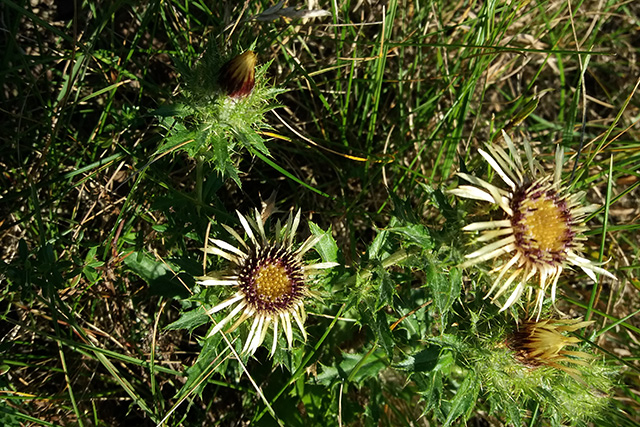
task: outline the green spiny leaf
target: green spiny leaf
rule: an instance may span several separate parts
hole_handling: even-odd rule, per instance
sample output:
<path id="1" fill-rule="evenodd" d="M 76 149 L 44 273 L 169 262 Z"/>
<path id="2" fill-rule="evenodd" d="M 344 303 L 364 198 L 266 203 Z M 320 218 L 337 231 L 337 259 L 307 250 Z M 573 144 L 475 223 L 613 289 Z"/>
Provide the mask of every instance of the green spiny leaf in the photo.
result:
<path id="1" fill-rule="evenodd" d="M 324 231 L 313 222 L 309 222 L 309 227 L 313 235 L 321 235 L 323 236 L 317 244 L 316 243 L 315 249 L 320 255 L 323 262 L 337 262 L 338 258 L 338 247 L 336 242 L 331 233 L 331 230 Z"/>
<path id="2" fill-rule="evenodd" d="M 451 407 L 444 425 L 446 427 L 452 425 L 454 421 L 461 417 L 467 418 L 471 413 L 475 406 L 480 389 L 480 383 L 477 377 L 471 372 L 466 377 L 461 385 L 456 392 L 455 396 L 451 403 Z"/>

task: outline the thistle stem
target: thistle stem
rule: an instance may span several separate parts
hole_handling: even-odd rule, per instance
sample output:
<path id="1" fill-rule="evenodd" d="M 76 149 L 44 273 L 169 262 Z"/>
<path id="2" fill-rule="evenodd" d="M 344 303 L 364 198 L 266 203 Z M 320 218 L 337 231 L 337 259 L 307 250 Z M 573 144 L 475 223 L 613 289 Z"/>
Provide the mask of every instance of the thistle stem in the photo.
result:
<path id="1" fill-rule="evenodd" d="M 399 250 L 390 255 L 382 260 L 381 264 L 384 269 L 386 269 L 399 263 L 405 260 L 410 256 L 418 251 L 415 249 L 406 250 L 404 249 L 399 249 Z M 365 280 L 369 278 L 373 273 L 373 269 L 369 268 L 364 270 L 358 274 L 351 277 L 344 282 L 344 285 L 350 285 L 354 283 L 358 279 Z"/>
<path id="2" fill-rule="evenodd" d="M 196 207 L 198 215 L 200 215 L 200 212 L 203 205 L 203 183 L 204 179 L 203 175 L 204 167 L 204 158 L 200 155 L 196 157 L 196 198 L 197 202 Z"/>

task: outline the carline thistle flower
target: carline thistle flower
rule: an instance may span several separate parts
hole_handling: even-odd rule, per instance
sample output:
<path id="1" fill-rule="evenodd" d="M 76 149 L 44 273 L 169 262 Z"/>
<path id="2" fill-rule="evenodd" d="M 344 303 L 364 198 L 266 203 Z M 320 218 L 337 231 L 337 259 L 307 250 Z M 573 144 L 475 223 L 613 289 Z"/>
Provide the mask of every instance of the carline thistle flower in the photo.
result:
<path id="1" fill-rule="evenodd" d="M 564 152 L 560 144 L 556 147 L 554 175 L 543 175 L 533 158 L 531 147 L 527 141 L 523 142 L 528 163 L 528 171 L 523 165 L 521 155 L 508 135 L 503 131 L 503 136 L 511 155 L 500 147 L 488 144 L 487 151 L 480 149 L 480 153 L 508 187 L 503 189 L 469 174 L 461 173 L 456 174 L 473 185 L 462 185 L 450 192 L 457 196 L 495 203 L 502 209 L 503 219 L 472 223 L 464 227 L 464 231 L 482 231 L 478 242 L 491 242 L 478 250 L 466 255 L 467 260 L 461 267 L 467 267 L 511 253 L 510 259 L 494 268 L 492 272 L 498 274 L 485 298 L 494 293 L 493 300 L 505 294 L 515 282 L 515 287 L 501 308 L 501 312 L 513 305 L 521 296 L 524 290 L 528 287 L 528 299 L 531 303 L 533 287 L 526 284 L 535 274 L 539 276 L 533 312 L 539 318 L 547 288 L 551 285 L 551 301 L 555 301 L 557 284 L 562 271 L 567 267 L 578 266 L 596 283 L 596 272 L 615 279 L 613 275 L 581 255 L 585 238 L 581 233 L 586 230 L 583 222 L 586 215 L 596 209 L 595 205 L 581 206 L 580 201 L 584 196 L 584 192 L 569 194 L 568 190 L 561 182 Z"/>
<path id="2" fill-rule="evenodd" d="M 304 325 L 306 318 L 304 303 L 306 298 L 316 296 L 309 287 L 310 281 L 309 277 L 324 269 L 331 268 L 339 264 L 332 262 L 307 264 L 302 260 L 303 255 L 318 243 L 323 235 L 312 235 L 296 249 L 294 249 L 294 238 L 300 222 L 300 210 L 294 215 L 290 214 L 284 226 L 278 221 L 275 228 L 276 241 L 269 241 L 265 233 L 265 222 L 271 211 L 267 208 L 262 216 L 256 208 L 254 218 L 237 213 L 248 240 L 247 242 L 233 229 L 223 224 L 224 229 L 241 245 L 237 247 L 225 241 L 211 238 L 212 246 L 204 248 L 207 253 L 223 257 L 235 265 L 230 271 L 218 273 L 210 273 L 200 279 L 200 285 L 229 285 L 235 287 L 235 294 L 207 311 L 211 315 L 228 307 L 234 306 L 230 313 L 213 328 L 208 336 L 212 336 L 219 332 L 235 317 L 240 314 L 238 318 L 225 332 L 231 332 L 248 319 L 253 319 L 242 352 L 253 354 L 263 342 L 270 326 L 273 332 L 273 339 L 270 355 L 276 351 L 280 328 L 283 332 L 290 348 L 293 340 L 292 316 L 306 342 L 307 336 Z"/>
<path id="3" fill-rule="evenodd" d="M 577 345 L 581 342 L 580 338 L 565 336 L 562 332 L 572 332 L 592 324 L 594 321 L 567 320 L 556 319 L 544 319 L 546 320 L 534 321 L 528 320 L 523 322 L 515 333 L 513 333 L 508 342 L 508 346 L 515 352 L 515 357 L 522 363 L 533 368 L 543 365 L 550 366 L 564 371 L 575 377 L 580 375 L 576 369 L 566 366 L 565 363 L 571 363 L 583 366 L 588 365 L 585 359 L 591 359 L 592 355 L 579 351 L 564 350 L 564 347 Z"/>
<path id="4" fill-rule="evenodd" d="M 223 91 L 231 98 L 239 99 L 248 96 L 255 86 L 255 68 L 257 61 L 257 57 L 254 51 L 248 50 L 243 53 L 234 57 L 223 65 L 220 70 L 218 78 L 218 82 Z"/>

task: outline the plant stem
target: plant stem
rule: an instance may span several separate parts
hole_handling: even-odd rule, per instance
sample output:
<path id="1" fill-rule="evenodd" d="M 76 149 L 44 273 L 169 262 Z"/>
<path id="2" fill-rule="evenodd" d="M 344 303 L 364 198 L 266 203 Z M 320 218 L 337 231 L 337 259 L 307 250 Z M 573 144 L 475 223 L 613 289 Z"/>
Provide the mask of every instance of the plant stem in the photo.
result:
<path id="1" fill-rule="evenodd" d="M 202 156 L 198 155 L 196 158 L 196 198 L 197 202 L 196 207 L 198 215 L 200 215 L 200 212 L 203 205 L 203 184 L 204 178 L 203 176 L 204 160 Z"/>
<path id="2" fill-rule="evenodd" d="M 401 262 L 405 260 L 410 256 L 418 251 L 415 249 L 406 250 L 404 249 L 400 249 L 398 250 L 381 261 L 381 264 L 384 269 L 386 269 Z M 367 268 L 362 271 L 358 274 L 351 277 L 344 282 L 344 285 L 350 285 L 354 283 L 357 279 L 366 280 L 373 274 L 373 270 L 371 268 Z"/>

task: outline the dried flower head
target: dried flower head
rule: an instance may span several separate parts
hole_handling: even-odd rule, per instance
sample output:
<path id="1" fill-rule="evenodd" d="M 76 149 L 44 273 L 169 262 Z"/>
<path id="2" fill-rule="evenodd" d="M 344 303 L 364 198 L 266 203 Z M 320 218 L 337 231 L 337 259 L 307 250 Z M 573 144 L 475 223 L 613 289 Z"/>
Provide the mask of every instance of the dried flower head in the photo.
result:
<path id="1" fill-rule="evenodd" d="M 218 82 L 223 91 L 231 98 L 243 98 L 249 95 L 253 89 L 255 84 L 255 68 L 257 61 L 257 56 L 253 51 L 248 50 L 243 53 L 233 58 L 222 66 L 219 73 Z"/>
<path id="2" fill-rule="evenodd" d="M 494 300 L 504 294 L 515 283 L 514 289 L 500 311 L 505 310 L 516 302 L 528 286 L 528 298 L 531 303 L 533 287 L 526 285 L 533 276 L 539 275 L 533 312 L 539 316 L 547 289 L 551 284 L 551 300 L 555 300 L 556 288 L 560 275 L 566 267 L 579 266 L 593 281 L 597 281 L 595 272 L 616 279 L 613 275 L 581 256 L 585 216 L 597 207 L 580 205 L 584 192 L 570 194 L 567 187 L 562 185 L 561 180 L 564 153 L 561 146 L 557 146 L 555 160 L 555 170 L 553 175 L 543 175 L 534 161 L 530 145 L 525 141 L 524 146 L 528 162 L 528 171 L 523 165 L 521 155 L 507 134 L 503 132 L 503 136 L 508 146 L 510 155 L 498 146 L 487 145 L 487 151 L 479 150 L 481 154 L 509 188 L 503 189 L 464 172 L 457 175 L 474 185 L 463 185 L 450 192 L 458 196 L 497 204 L 502 209 L 503 219 L 469 224 L 462 229 L 469 231 L 482 231 L 478 242 L 492 242 L 466 256 L 467 260 L 462 266 L 471 266 L 487 260 L 499 258 L 502 254 L 511 254 L 511 258 L 506 262 L 498 265 L 493 271 L 499 273 L 486 297 L 495 291 Z"/>
<path id="3" fill-rule="evenodd" d="M 210 273 L 201 278 L 200 285 L 231 285 L 237 290 L 233 296 L 210 309 L 208 313 L 213 314 L 230 306 L 236 305 L 228 315 L 211 330 L 209 336 L 215 335 L 232 319 L 240 313 L 239 317 L 226 332 L 231 332 L 248 319 L 253 319 L 242 352 L 253 354 L 264 340 L 270 326 L 273 330 L 273 340 L 271 348 L 271 354 L 275 353 L 280 329 L 282 329 L 290 348 L 293 340 L 292 316 L 306 341 L 306 331 L 304 326 L 306 315 L 304 304 L 306 298 L 315 295 L 309 288 L 309 276 L 321 270 L 337 266 L 334 262 L 319 263 L 307 265 L 301 257 L 318 243 L 323 235 L 312 235 L 298 248 L 294 250 L 294 239 L 300 220 L 300 210 L 294 216 L 292 212 L 284 226 L 278 221 L 276 225 L 276 241 L 270 241 L 266 238 L 264 223 L 270 212 L 268 208 L 262 216 L 256 208 L 254 218 L 244 216 L 238 212 L 238 216 L 249 241 L 242 239 L 240 235 L 229 227 L 222 225 L 241 245 L 237 247 L 223 240 L 210 239 L 212 246 L 205 248 L 205 252 L 223 257 L 235 265 L 229 272 Z"/>
<path id="4" fill-rule="evenodd" d="M 566 350 L 563 347 L 576 345 L 581 342 L 579 338 L 565 336 L 562 332 L 572 332 L 589 325 L 594 321 L 546 319 L 538 321 L 525 321 L 511 337 L 508 344 L 515 353 L 517 359 L 522 363 L 531 367 L 537 367 L 543 365 L 550 366 L 564 371 L 572 375 L 579 375 L 578 371 L 562 363 L 571 363 L 584 366 L 588 364 L 582 359 L 589 359 L 593 356 L 583 352 Z"/>

